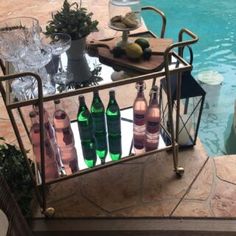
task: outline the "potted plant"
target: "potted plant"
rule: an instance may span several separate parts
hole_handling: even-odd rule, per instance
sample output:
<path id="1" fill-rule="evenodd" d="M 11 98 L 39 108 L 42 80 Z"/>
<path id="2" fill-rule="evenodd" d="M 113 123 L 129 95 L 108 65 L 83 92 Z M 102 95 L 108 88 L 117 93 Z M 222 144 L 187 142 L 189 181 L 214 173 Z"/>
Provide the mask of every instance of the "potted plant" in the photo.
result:
<path id="1" fill-rule="evenodd" d="M 70 4 L 67 0 L 65 0 L 61 9 L 55 13 L 52 14 L 52 19 L 47 23 L 45 35 L 51 35 L 55 33 L 68 33 L 71 37 L 71 48 L 67 51 L 68 61 L 68 70 L 72 72 L 74 76 L 74 81 L 79 80 L 87 80 L 91 74 L 86 60 L 85 59 L 84 53 L 86 45 L 86 37 L 92 32 L 97 31 L 98 21 L 92 19 L 93 12 L 88 12 L 86 8 L 82 7 L 82 3 L 74 2 Z M 79 76 L 78 73 L 79 73 L 81 78 L 75 78 Z"/>

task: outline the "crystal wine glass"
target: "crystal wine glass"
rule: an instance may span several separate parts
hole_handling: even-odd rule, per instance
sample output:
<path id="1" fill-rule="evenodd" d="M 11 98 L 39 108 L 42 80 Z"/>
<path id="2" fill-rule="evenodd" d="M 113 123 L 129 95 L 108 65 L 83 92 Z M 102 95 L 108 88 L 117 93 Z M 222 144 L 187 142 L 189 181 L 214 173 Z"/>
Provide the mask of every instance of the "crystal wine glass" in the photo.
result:
<path id="1" fill-rule="evenodd" d="M 28 49 L 26 54 L 22 57 L 22 60 L 24 64 L 27 71 L 30 71 L 34 73 L 39 74 L 42 79 L 43 89 L 43 93 L 44 95 L 53 94 L 56 92 L 55 86 L 52 84 L 49 76 L 46 70 L 45 65 L 46 65 L 51 61 L 52 57 L 52 50 L 50 46 L 46 44 L 43 38 L 43 36 L 40 41 L 41 42 L 35 42 L 35 41 L 28 45 Z M 37 97 L 38 95 L 38 89 L 36 85 L 36 82 L 34 82 L 34 86 L 33 90 L 34 92 L 34 96 Z"/>
<path id="2" fill-rule="evenodd" d="M 41 30 L 38 20 L 34 18 L 30 17 L 17 17 L 13 18 L 9 18 L 4 20 L 0 22 L 0 57 L 4 60 L 13 64 L 14 70 L 17 72 L 21 72 L 25 71 L 25 67 L 23 61 L 22 63 L 22 58 L 26 53 L 28 49 L 28 45 L 33 42 L 38 43 L 40 38 L 39 34 Z M 31 87 L 33 83 L 32 77 L 25 77 L 23 78 L 15 79 L 12 83 L 12 90 L 15 95 L 19 100 L 23 100 L 32 97 Z"/>
<path id="3" fill-rule="evenodd" d="M 65 71 L 61 58 L 61 55 L 67 51 L 70 48 L 71 44 L 71 36 L 65 33 L 55 33 L 50 35 L 49 35 L 44 38 L 47 43 L 51 47 L 52 51 L 53 59 L 57 59 L 59 56 L 59 60 L 52 60 L 47 66 L 48 71 L 52 73 L 55 72 L 53 75 L 54 81 L 55 83 L 60 84 L 66 84 L 72 80 L 73 78 L 72 74 Z M 55 65 L 58 61 L 60 65 L 59 68 L 59 72 L 58 69 L 58 65 Z M 49 67 L 53 68 L 55 69 L 49 69 L 51 68 Z"/>

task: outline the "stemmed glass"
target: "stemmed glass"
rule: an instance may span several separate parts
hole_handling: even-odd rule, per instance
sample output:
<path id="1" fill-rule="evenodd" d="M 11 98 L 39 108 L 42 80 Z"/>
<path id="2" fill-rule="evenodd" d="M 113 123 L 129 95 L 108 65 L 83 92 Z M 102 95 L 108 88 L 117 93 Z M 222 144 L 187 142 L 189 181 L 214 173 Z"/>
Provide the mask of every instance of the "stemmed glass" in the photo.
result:
<path id="1" fill-rule="evenodd" d="M 50 35 L 49 35 L 44 38 L 46 43 L 51 47 L 52 51 L 53 59 L 55 59 L 59 57 L 59 65 L 60 63 L 59 72 L 58 69 L 57 60 L 53 60 L 49 63 L 48 67 L 48 71 L 52 73 L 53 73 L 53 78 L 55 83 L 64 85 L 71 81 L 73 79 L 73 75 L 72 74 L 65 71 L 64 66 L 62 62 L 61 55 L 67 51 L 70 48 L 71 44 L 71 36 L 65 33 L 55 33 Z M 55 69 L 50 70 L 50 66 Z"/>
<path id="2" fill-rule="evenodd" d="M 25 71 L 25 66 L 21 58 L 27 53 L 28 47 L 33 42 L 37 44 L 41 41 L 39 36 L 41 29 L 38 20 L 34 18 L 30 17 L 17 17 L 15 18 L 9 18 L 0 22 L 0 57 L 4 60 L 13 64 L 14 69 L 16 72 L 20 72 Z M 25 77 L 23 78 L 15 79 L 11 84 L 13 92 L 18 99 L 21 100 L 29 98 L 33 96 L 31 91 L 31 87 L 33 83 L 32 77 Z"/>
<path id="3" fill-rule="evenodd" d="M 38 42 L 32 42 L 28 47 L 26 54 L 22 57 L 22 61 L 25 67 L 25 70 L 35 73 L 39 74 L 42 79 L 43 89 L 43 93 L 44 95 L 53 94 L 55 93 L 55 86 L 53 86 L 49 77 L 46 70 L 45 65 L 46 65 L 51 61 L 52 57 L 52 50 L 50 46 L 44 43 L 44 40 L 41 38 L 42 39 Z M 36 81 L 34 81 L 33 88 L 32 86 L 34 96 L 37 97 L 38 95 L 38 88 L 36 84 Z"/>

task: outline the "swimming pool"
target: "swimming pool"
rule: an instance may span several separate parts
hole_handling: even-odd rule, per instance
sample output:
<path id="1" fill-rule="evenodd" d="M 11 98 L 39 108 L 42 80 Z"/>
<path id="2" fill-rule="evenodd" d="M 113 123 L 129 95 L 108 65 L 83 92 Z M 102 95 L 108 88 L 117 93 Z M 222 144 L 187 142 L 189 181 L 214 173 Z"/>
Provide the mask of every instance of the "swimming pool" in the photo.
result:
<path id="1" fill-rule="evenodd" d="M 231 154 L 236 153 L 236 136 L 232 129 L 234 109 L 234 103 L 236 96 L 236 13 L 236 0 L 218 0 L 214 1 L 202 0 L 195 1 L 179 0 L 174 1 L 170 0 L 160 0 L 156 1 L 148 0 L 141 0 L 142 5 L 152 5 L 162 10 L 167 17 L 167 24 L 166 37 L 170 37 L 177 40 L 178 31 L 182 28 L 188 28 L 199 36 L 200 40 L 197 44 L 193 46 L 194 53 L 193 74 L 196 77 L 204 71 L 213 71 L 223 76 L 224 80 L 222 84 L 218 86 L 211 86 L 207 93 L 205 104 L 200 125 L 199 136 L 205 147 L 209 156 L 215 156 L 225 154 Z M 152 16 L 143 15 L 148 28 L 154 32 L 158 32 L 158 26 Z"/>

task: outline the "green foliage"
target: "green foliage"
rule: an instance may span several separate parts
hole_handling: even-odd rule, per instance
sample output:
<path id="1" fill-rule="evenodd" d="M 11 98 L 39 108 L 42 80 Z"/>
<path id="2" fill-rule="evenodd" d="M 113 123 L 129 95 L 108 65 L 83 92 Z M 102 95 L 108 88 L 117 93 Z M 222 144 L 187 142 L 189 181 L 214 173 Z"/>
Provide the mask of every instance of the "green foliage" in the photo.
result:
<path id="1" fill-rule="evenodd" d="M 71 4 L 69 4 L 67 0 L 65 0 L 63 4 L 63 6 L 60 11 L 58 11 L 54 14 L 52 14 L 52 20 L 49 21 L 47 27 L 46 25 L 46 30 L 45 34 L 50 35 L 54 33 L 66 33 L 70 35 L 72 40 L 80 39 L 81 38 L 89 34 L 90 32 L 97 31 L 97 29 L 98 21 L 94 20 L 94 22 L 91 17 L 92 17 L 93 13 L 88 13 L 86 8 L 81 7 L 81 1 L 80 3 L 80 7 L 77 2 L 75 2 Z"/>
<path id="2" fill-rule="evenodd" d="M 0 145 L 0 173 L 5 179 L 18 204 L 22 211 L 23 215 L 27 217 L 30 216 L 30 205 L 33 195 L 33 185 L 28 171 L 26 165 L 24 158 L 21 152 L 13 145 L 5 143 Z M 0 140 L 4 140 L 4 139 L 0 137 Z M 33 164 L 31 161 L 32 167 L 33 169 Z"/>

